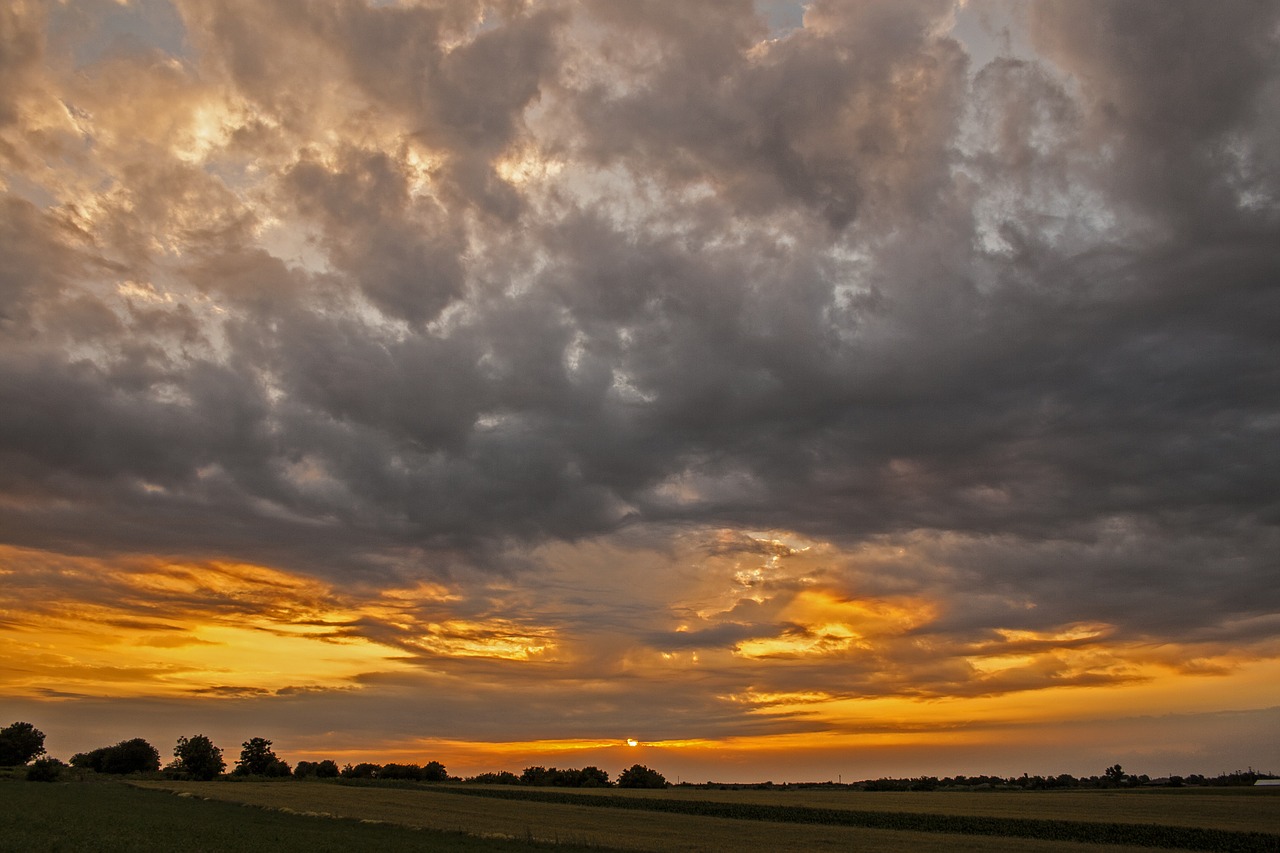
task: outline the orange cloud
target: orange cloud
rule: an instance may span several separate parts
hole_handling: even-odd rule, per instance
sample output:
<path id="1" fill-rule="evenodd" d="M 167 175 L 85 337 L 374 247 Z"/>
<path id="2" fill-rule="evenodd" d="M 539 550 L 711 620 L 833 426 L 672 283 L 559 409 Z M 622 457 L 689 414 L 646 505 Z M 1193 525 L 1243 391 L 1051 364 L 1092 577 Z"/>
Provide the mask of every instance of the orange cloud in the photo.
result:
<path id="1" fill-rule="evenodd" d="M 284 687 L 351 687 L 360 676 L 373 671 L 410 671 L 415 667 L 406 651 L 443 658 L 529 659 L 555 647 L 553 631 L 499 617 L 451 618 L 444 614 L 457 597 L 438 585 L 422 584 L 363 595 L 342 591 L 320 581 L 261 566 L 221 562 L 174 562 L 150 559 L 118 561 L 59 556 L 18 548 L 0 548 L 8 582 L 0 592 L 0 633 L 8 649 L 0 678 L 10 694 L 76 693 L 98 696 L 175 696 L 223 691 L 274 691 Z"/>

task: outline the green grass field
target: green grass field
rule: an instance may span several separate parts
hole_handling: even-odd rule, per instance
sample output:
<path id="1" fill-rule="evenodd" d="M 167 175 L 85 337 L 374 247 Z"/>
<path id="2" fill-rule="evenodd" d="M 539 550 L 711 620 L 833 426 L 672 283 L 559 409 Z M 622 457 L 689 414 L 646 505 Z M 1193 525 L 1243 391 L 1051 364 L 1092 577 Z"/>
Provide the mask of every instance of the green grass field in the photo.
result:
<path id="1" fill-rule="evenodd" d="M 652 792 L 609 790 L 594 792 L 452 786 L 359 786 L 281 781 L 193 783 L 145 782 L 140 784 L 228 802 L 246 802 L 265 807 L 385 821 L 397 825 L 534 838 L 550 843 L 567 839 L 611 849 L 678 851 L 798 850 L 929 851 L 1124 851 L 1149 850 L 1175 827 L 1220 830 L 1224 833 L 1174 832 L 1174 837 L 1200 842 L 1181 849 L 1280 850 L 1280 835 L 1244 835 L 1269 831 L 1280 808 L 1280 796 L 1186 792 L 1100 792 L 880 794 L 846 791 L 713 791 L 683 788 Z M 873 812 L 902 821 L 903 828 L 883 828 L 651 811 L 668 801 L 774 807 L 800 812 L 806 809 L 833 809 L 848 814 Z M 1056 821 L 1082 821 L 1094 824 L 1144 824 L 1153 827 L 1141 846 L 1055 840 Z M 998 819 L 972 824 L 964 832 L 916 831 L 910 828 L 919 815 Z M 626 797 L 631 808 L 601 807 L 600 796 Z M 1000 818 L 1014 819 L 1023 835 L 1007 835 Z M 1027 820 L 1033 834 L 1044 830 L 1048 838 L 1025 836 Z M 488 795 L 505 793 L 518 799 L 499 799 Z"/>

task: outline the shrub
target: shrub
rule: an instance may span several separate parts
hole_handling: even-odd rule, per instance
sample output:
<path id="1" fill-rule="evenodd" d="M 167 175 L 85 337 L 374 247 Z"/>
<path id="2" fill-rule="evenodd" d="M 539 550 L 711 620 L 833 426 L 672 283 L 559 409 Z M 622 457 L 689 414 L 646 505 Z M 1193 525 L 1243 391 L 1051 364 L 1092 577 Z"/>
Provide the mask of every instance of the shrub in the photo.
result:
<path id="1" fill-rule="evenodd" d="M 71 765 L 93 770 L 98 773 L 123 774 L 142 772 L 154 772 L 160 768 L 159 752 L 148 742 L 141 737 L 121 742 L 113 746 L 104 747 L 72 756 Z"/>
<path id="2" fill-rule="evenodd" d="M 665 778 L 662 774 L 643 765 L 637 764 L 620 773 L 617 783 L 619 787 L 628 788 L 665 788 L 667 784 Z"/>
<path id="3" fill-rule="evenodd" d="M 39 758 L 27 768 L 26 780 L 34 782 L 55 782 L 60 776 L 65 765 L 56 758 Z"/>

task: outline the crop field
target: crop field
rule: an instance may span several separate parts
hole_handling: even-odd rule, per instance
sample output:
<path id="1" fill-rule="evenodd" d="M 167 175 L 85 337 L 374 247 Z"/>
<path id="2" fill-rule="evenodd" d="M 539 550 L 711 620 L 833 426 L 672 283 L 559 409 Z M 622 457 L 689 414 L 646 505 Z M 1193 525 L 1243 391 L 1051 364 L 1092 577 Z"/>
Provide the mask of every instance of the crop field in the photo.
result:
<path id="1" fill-rule="evenodd" d="M 147 782 L 137 784 L 214 800 L 472 834 L 534 839 L 549 844 L 571 842 L 605 849 L 695 851 L 779 850 L 942 851 L 1138 851 L 1157 847 L 1210 850 L 1280 851 L 1280 836 L 1270 831 L 1280 797 L 1188 793 L 1147 797 L 1145 792 L 1006 794 L 997 793 L 877 794 L 843 791 L 717 791 L 686 789 L 646 792 L 606 789 L 595 793 L 491 786 L 354 786 L 314 782 L 254 781 L 197 783 Z M 1119 826 L 1124 843 L 1106 843 L 1110 829 Z M 1192 810 L 1205 820 L 1186 817 Z"/>
<path id="2" fill-rule="evenodd" d="M 846 789 L 786 788 L 779 786 L 770 790 L 725 790 L 685 787 L 657 790 L 581 789 L 582 794 L 774 805 L 794 804 L 812 808 L 924 813 L 950 815 L 1152 824 L 1280 834 L 1280 789 L 1244 787 L 1116 790 L 1001 791 L 869 792 Z"/>
<path id="3" fill-rule="evenodd" d="M 275 853 L 348 853 L 373 849 L 383 853 L 404 853 L 428 850 L 446 853 L 514 853 L 549 849 L 545 845 L 523 840 L 488 839 L 457 833 L 431 832 L 390 824 L 365 823 L 358 819 L 323 819 L 258 808 L 246 808 L 232 801 L 208 801 L 106 781 L 45 784 L 0 779 L 0 850 L 4 853 L 169 853 L 173 851 L 271 851 Z M 556 850 L 587 851 L 586 847 L 565 843 Z"/>

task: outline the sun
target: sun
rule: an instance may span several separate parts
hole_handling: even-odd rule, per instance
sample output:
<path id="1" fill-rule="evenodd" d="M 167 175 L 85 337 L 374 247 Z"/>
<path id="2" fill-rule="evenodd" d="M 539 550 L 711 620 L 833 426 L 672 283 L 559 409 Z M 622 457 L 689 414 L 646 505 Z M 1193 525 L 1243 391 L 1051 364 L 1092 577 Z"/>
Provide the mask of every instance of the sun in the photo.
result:
<path id="1" fill-rule="evenodd" d="M 632 738 L 627 738 L 626 742 L 629 747 L 637 747 L 639 742 L 636 739 Z"/>

